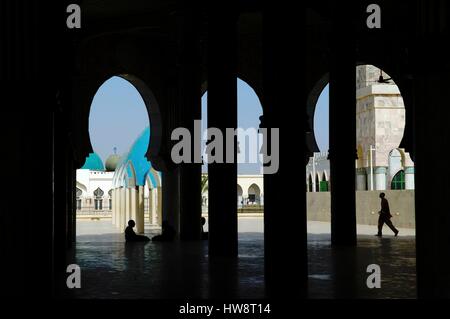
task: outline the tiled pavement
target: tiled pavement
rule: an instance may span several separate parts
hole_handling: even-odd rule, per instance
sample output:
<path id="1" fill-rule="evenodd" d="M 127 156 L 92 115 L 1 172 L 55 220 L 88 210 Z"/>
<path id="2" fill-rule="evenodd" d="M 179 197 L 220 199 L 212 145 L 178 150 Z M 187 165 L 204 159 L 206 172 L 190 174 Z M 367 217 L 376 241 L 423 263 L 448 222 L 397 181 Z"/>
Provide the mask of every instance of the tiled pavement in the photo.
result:
<path id="1" fill-rule="evenodd" d="M 81 298 L 205 298 L 221 296 L 226 292 L 213 290 L 214 286 L 229 289 L 229 295 L 239 298 L 264 298 L 263 240 L 262 218 L 240 218 L 239 223 L 239 259 L 231 265 L 224 260 L 208 263 L 208 241 L 191 242 L 157 243 L 157 242 L 125 244 L 122 233 L 112 227 L 110 221 L 77 221 L 77 241 L 75 249 L 69 255 L 71 262 L 77 263 L 81 268 L 82 288 L 72 290 L 66 297 Z M 308 242 L 309 268 L 308 297 L 313 298 L 416 298 L 415 271 L 415 246 L 414 231 L 401 228 L 399 238 L 388 235 L 380 239 L 372 235 L 377 231 L 374 226 L 358 226 L 358 246 L 354 248 L 330 248 L 329 223 L 308 222 Z M 370 289 L 366 287 L 367 265 L 375 263 L 381 266 L 381 289 Z M 150 236 L 159 232 L 157 228 L 146 225 L 146 234 Z M 224 284 L 221 278 L 233 278 Z M 232 274 L 225 276 L 223 272 L 232 270 Z M 295 250 L 287 258 L 295 258 Z M 216 280 L 220 284 L 211 284 Z"/>

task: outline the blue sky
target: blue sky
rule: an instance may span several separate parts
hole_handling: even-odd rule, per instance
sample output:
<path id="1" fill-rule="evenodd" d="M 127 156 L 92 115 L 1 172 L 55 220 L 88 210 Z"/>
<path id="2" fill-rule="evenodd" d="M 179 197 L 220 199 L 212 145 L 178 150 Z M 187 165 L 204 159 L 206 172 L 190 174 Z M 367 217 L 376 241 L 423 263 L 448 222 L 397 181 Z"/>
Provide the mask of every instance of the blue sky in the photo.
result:
<path id="1" fill-rule="evenodd" d="M 117 146 L 117 153 L 122 154 L 127 152 L 134 141 L 149 123 L 148 114 L 144 102 L 139 93 L 131 83 L 126 80 L 119 77 L 114 77 L 104 82 L 95 95 L 92 102 L 89 118 L 89 131 L 92 148 L 101 158 L 104 162 L 109 155 L 113 153 L 113 148 Z"/>
<path id="2" fill-rule="evenodd" d="M 319 148 L 322 153 L 328 151 L 329 143 L 329 87 L 328 83 L 321 93 L 317 102 L 314 117 L 314 131 L 317 143 Z"/>
<path id="3" fill-rule="evenodd" d="M 104 162 L 108 156 L 113 153 L 113 148 L 117 146 L 117 153 L 122 154 L 128 151 L 134 141 L 149 124 L 148 114 L 144 102 L 139 93 L 131 83 L 119 77 L 112 77 L 99 88 L 92 101 L 89 119 L 89 130 L 92 147 Z M 262 108 L 256 93 L 244 81 L 238 80 L 238 126 L 244 128 L 259 127 L 259 118 L 262 114 Z M 316 137 L 320 150 L 328 150 L 328 85 L 319 97 L 314 122 Z M 259 174 L 259 164 L 240 164 L 238 168 L 239 174 Z M 202 98 L 202 127 L 206 127 L 207 92 Z"/>

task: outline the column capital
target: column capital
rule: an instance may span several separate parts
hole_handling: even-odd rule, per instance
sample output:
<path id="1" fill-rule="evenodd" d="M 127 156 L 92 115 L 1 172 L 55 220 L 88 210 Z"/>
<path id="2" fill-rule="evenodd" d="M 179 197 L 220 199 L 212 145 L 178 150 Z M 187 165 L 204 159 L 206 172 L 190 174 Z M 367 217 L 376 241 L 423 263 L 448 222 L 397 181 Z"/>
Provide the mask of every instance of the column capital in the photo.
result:
<path id="1" fill-rule="evenodd" d="M 366 169 L 365 167 L 361 167 L 356 169 L 356 174 L 359 175 L 365 175 L 367 174 Z"/>
<path id="2" fill-rule="evenodd" d="M 413 166 L 409 166 L 411 167 L 405 167 L 404 170 L 405 174 L 414 174 L 415 172 L 415 167 Z"/>
<path id="3" fill-rule="evenodd" d="M 378 166 L 374 167 L 374 173 L 377 174 L 386 174 L 387 172 L 387 167 L 383 166 Z"/>

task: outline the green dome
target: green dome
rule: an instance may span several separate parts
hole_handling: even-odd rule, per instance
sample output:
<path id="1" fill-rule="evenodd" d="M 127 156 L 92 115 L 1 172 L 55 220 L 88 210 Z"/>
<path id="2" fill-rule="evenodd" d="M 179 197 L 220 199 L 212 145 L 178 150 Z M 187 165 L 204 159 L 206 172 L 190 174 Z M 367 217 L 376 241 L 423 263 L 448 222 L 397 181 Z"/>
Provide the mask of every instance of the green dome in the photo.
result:
<path id="1" fill-rule="evenodd" d="M 90 153 L 81 169 L 85 169 L 102 171 L 104 170 L 104 166 L 102 161 L 100 157 L 95 153 Z"/>
<path id="2" fill-rule="evenodd" d="M 110 171 L 108 172 L 115 171 L 115 170 L 117 166 L 120 161 L 121 157 L 120 156 L 116 154 L 112 154 L 106 159 L 105 164 L 106 171 Z"/>

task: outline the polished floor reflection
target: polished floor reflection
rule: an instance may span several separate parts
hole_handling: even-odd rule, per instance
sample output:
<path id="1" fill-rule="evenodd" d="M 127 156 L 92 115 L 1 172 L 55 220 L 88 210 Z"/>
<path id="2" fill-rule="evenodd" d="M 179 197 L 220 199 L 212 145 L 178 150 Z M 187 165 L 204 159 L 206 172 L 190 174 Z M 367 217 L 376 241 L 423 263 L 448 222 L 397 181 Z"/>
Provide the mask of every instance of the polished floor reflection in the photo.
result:
<path id="1" fill-rule="evenodd" d="M 78 233 L 76 246 L 68 258 L 81 267 L 82 287 L 71 291 L 66 297 L 83 298 L 210 298 L 218 297 L 259 298 L 265 297 L 264 280 L 263 222 L 262 218 L 240 218 L 239 223 L 239 258 L 235 260 L 218 260 L 208 261 L 208 242 L 138 243 L 126 244 L 122 235 L 107 221 L 77 221 Z M 415 241 L 410 230 L 401 230 L 404 236 L 395 237 L 388 235 L 380 239 L 370 234 L 359 234 L 357 248 L 331 248 L 328 223 L 308 222 L 308 244 L 309 266 L 308 297 L 313 298 L 416 298 L 415 267 Z M 381 268 L 381 289 L 369 289 L 366 284 L 367 274 L 366 269 L 368 264 L 378 264 Z M 286 243 L 287 260 L 295 257 L 295 245 Z M 371 226 L 358 227 L 358 232 L 375 233 L 377 228 Z M 149 236 L 158 233 L 158 229 L 147 225 L 146 232 Z"/>

